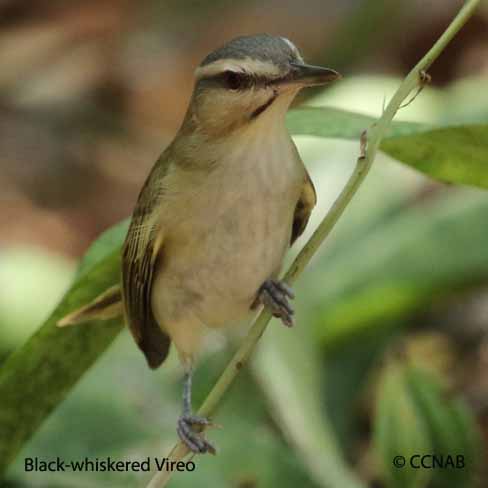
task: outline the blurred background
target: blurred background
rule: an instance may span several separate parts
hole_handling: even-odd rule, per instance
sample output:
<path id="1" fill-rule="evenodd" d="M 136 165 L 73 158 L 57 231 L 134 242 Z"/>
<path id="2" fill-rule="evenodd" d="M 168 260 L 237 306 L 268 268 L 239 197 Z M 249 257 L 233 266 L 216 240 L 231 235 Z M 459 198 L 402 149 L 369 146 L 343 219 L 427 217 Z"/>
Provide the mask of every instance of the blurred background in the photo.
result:
<path id="1" fill-rule="evenodd" d="M 274 322 L 264 337 L 250 369 L 243 372 L 224 404 L 218 420 L 225 428 L 208 433 L 222 450 L 217 458 L 198 458 L 196 472 L 177 475 L 172 486 L 272 487 L 276 486 L 345 487 L 469 486 L 468 481 L 484 485 L 488 428 L 488 225 L 488 194 L 480 189 L 442 185 L 380 154 L 368 179 L 325 247 L 297 286 L 297 327 L 288 332 Z M 461 1 L 327 0 L 207 1 L 145 0 L 27 1 L 3 0 L 0 9 L 0 361 L 24 342 L 53 308 L 71 282 L 80 257 L 100 232 L 129 215 L 150 167 L 178 129 L 192 91 L 193 70 L 208 52 L 236 35 L 266 32 L 290 38 L 309 62 L 335 68 L 345 79 L 322 92 L 302 93 L 297 103 L 329 106 L 377 116 L 400 80 L 434 42 L 460 7 Z M 120 460 L 165 454 L 175 440 L 174 423 L 179 413 L 181 371 L 174 356 L 168 366 L 153 374 L 125 331 L 40 429 L 9 472 L 5 486 L 28 487 L 135 486 L 145 477 L 140 473 L 24 473 L 22 459 L 27 456 L 79 458 L 111 455 Z M 458 124 L 488 120 L 488 9 L 483 6 L 431 68 L 432 84 L 398 117 L 407 120 Z M 297 136 L 296 143 L 316 185 L 319 201 L 307 233 L 311 232 L 339 192 L 354 166 L 358 143 Z M 460 470 L 427 480 L 393 471 L 387 458 L 425 445 L 442 454 L 476 453 L 477 470 Z M 195 405 L 202 400 L 225 364 L 234 345 L 222 340 L 213 342 L 195 377 Z"/>

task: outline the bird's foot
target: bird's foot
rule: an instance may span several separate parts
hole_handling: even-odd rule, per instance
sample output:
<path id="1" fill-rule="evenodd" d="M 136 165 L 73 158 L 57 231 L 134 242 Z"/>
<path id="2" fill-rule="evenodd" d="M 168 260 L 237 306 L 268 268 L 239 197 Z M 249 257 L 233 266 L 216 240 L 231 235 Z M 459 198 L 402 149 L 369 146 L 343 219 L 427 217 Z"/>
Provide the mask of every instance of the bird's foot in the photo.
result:
<path id="1" fill-rule="evenodd" d="M 211 443 L 204 438 L 201 430 L 212 425 L 214 425 L 206 418 L 194 415 L 183 415 L 178 419 L 177 428 L 177 433 L 182 441 L 192 452 L 202 454 L 208 453 L 212 454 L 216 454 L 216 449 Z M 194 431 L 194 426 L 198 427 L 201 431 Z"/>
<path id="2" fill-rule="evenodd" d="M 294 325 L 293 314 L 294 316 L 294 311 L 289 302 L 289 299 L 294 299 L 294 294 L 290 287 L 285 282 L 270 279 L 264 282 L 260 288 L 255 302 L 252 307 L 255 308 L 259 302 L 269 309 L 273 316 L 280 318 L 285 326 L 290 327 Z"/>

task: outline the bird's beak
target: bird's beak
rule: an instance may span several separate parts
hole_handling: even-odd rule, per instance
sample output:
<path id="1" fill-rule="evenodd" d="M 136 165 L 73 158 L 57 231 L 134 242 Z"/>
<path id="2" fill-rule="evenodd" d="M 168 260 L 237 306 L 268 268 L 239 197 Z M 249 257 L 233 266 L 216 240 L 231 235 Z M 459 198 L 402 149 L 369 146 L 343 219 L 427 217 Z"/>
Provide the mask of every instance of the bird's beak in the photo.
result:
<path id="1" fill-rule="evenodd" d="M 343 77 L 333 69 L 299 63 L 291 63 L 292 69 L 288 77 L 287 83 L 298 85 L 303 87 L 323 85 L 341 78 Z"/>

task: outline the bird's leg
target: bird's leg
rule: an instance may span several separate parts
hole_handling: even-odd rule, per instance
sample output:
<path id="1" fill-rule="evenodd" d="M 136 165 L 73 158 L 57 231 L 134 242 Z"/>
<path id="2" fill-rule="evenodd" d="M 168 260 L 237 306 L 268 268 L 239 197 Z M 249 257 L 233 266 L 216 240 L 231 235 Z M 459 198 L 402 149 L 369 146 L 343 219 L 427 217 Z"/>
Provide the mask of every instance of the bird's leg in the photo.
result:
<path id="1" fill-rule="evenodd" d="M 189 449 L 195 453 L 207 453 L 215 454 L 216 451 L 213 445 L 204 438 L 200 431 L 193 430 L 193 425 L 202 430 L 211 424 L 207 418 L 202 417 L 192 414 L 191 397 L 192 371 L 191 366 L 185 373 L 183 388 L 183 411 L 181 416 L 178 420 L 177 427 L 177 432 L 180 438 L 186 445 Z"/>
<path id="2" fill-rule="evenodd" d="M 257 297 L 251 308 L 255 308 L 260 303 L 269 309 L 273 316 L 278 317 L 282 320 L 283 324 L 289 327 L 294 325 L 293 316 L 294 312 L 288 300 L 294 298 L 294 294 L 290 287 L 285 282 L 270 279 L 265 281 L 258 291 Z"/>

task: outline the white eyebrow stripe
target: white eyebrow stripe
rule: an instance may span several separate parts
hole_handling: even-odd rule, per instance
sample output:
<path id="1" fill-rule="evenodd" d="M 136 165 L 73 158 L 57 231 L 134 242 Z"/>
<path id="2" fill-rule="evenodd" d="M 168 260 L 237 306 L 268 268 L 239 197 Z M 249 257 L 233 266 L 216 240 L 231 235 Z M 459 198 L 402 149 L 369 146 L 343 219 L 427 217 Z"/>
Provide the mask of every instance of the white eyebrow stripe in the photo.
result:
<path id="1" fill-rule="evenodd" d="M 269 77 L 276 76 L 281 76 L 281 69 L 273 63 L 249 58 L 242 59 L 223 59 L 215 61 L 207 65 L 199 67 L 195 70 L 195 76 L 198 81 L 201 78 L 214 76 L 225 71 L 245 72 L 257 76 L 265 76 Z"/>
<path id="2" fill-rule="evenodd" d="M 299 61 L 303 62 L 303 59 L 298 50 L 296 46 L 288 39 L 284 37 L 281 37 L 282 40 L 289 46 L 292 51 L 297 57 Z"/>

